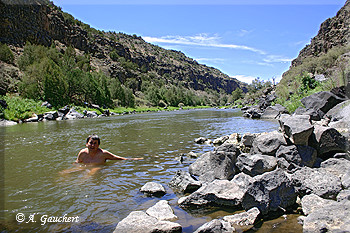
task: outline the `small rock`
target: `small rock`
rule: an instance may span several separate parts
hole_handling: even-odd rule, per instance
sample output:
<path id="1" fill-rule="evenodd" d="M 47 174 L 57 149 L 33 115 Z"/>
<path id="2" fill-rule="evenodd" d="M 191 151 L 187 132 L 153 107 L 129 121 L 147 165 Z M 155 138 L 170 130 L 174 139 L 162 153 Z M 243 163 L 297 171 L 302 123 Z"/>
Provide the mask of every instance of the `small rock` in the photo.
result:
<path id="1" fill-rule="evenodd" d="M 155 182 L 148 182 L 143 186 L 141 187 L 140 191 L 147 194 L 157 196 L 162 196 L 167 193 L 166 192 L 165 188 L 160 184 Z"/>

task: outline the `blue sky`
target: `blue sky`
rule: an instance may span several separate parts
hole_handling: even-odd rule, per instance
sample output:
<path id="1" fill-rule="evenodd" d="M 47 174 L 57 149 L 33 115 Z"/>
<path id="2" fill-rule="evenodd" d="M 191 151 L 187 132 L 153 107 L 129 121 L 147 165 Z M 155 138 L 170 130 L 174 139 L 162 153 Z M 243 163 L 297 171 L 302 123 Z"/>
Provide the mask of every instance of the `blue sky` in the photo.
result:
<path id="1" fill-rule="evenodd" d="M 121 32 L 138 35 L 148 42 L 155 44 L 167 49 L 175 49 L 183 52 L 200 63 L 217 68 L 230 76 L 248 83 L 257 77 L 266 80 L 271 80 L 274 76 L 278 81 L 284 71 L 288 70 L 291 60 L 297 57 L 300 51 L 317 33 L 322 22 L 328 18 L 334 17 L 339 9 L 345 4 L 346 0 L 98 0 L 54 0 L 55 4 L 62 7 L 63 11 L 70 13 L 76 18 L 99 30 Z"/>

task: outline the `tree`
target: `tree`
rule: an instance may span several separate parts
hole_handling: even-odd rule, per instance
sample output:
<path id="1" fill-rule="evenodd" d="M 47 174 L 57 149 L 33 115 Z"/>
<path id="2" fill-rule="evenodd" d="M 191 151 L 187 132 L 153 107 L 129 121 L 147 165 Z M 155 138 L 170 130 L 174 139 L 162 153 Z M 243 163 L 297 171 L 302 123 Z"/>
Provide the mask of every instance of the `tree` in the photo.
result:
<path id="1" fill-rule="evenodd" d="M 235 101 L 242 98 L 243 96 L 243 92 L 240 88 L 236 88 L 232 93 L 233 102 L 234 101 Z"/>

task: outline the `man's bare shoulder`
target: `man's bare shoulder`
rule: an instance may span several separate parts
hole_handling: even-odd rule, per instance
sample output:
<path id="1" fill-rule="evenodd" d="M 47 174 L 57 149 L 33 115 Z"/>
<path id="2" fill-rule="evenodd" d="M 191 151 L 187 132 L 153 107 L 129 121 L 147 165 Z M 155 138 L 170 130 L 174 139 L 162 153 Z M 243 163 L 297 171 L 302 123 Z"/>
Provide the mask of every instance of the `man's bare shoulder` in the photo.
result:
<path id="1" fill-rule="evenodd" d="M 82 149 L 81 149 L 79 153 L 80 154 L 88 154 L 88 149 L 86 148 Z"/>

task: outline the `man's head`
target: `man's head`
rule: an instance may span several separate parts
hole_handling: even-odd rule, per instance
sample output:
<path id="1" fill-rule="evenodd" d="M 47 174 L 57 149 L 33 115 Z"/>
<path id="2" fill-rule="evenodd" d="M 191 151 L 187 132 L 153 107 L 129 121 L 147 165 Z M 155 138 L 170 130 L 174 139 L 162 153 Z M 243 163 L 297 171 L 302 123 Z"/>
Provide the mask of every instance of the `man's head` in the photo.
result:
<path id="1" fill-rule="evenodd" d="M 95 140 L 99 141 L 98 142 L 98 145 L 100 145 L 100 139 L 98 135 L 92 134 L 93 135 L 89 135 L 86 141 L 87 144 L 90 140 L 90 139 Z"/>
<path id="2" fill-rule="evenodd" d="M 91 135 L 87 138 L 86 145 L 89 150 L 97 150 L 99 148 L 100 142 L 100 138 L 96 135 Z"/>

